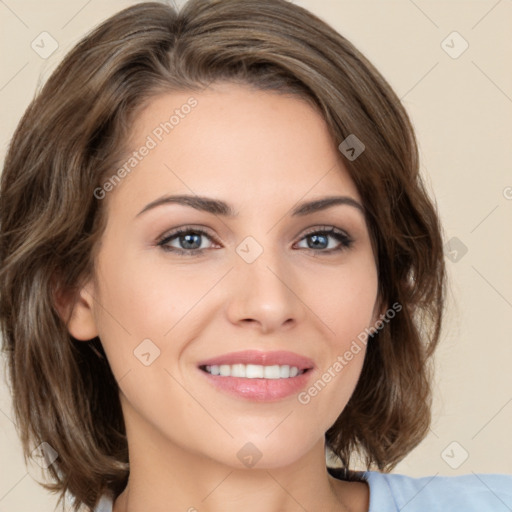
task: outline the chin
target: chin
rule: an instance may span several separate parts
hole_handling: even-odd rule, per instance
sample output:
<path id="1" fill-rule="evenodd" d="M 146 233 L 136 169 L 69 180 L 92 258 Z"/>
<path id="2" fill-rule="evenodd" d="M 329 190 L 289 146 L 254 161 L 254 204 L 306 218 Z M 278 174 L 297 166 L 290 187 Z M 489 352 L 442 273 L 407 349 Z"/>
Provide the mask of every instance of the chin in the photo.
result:
<path id="1" fill-rule="evenodd" d="M 236 437 L 236 441 L 230 443 L 232 447 L 235 444 L 235 467 L 238 469 L 262 469 L 260 470 L 282 468 L 292 465 L 302 458 L 315 444 L 319 442 L 319 438 L 323 439 L 321 433 L 316 439 L 306 440 L 296 429 L 294 432 L 295 436 L 291 436 L 279 435 L 276 430 L 266 437 L 267 433 L 260 436 L 250 436 Z M 229 459 L 228 465 L 233 465 L 233 459 Z M 229 448 L 226 453 L 233 452 L 233 448 Z M 245 437 L 246 440 L 240 441 Z"/>

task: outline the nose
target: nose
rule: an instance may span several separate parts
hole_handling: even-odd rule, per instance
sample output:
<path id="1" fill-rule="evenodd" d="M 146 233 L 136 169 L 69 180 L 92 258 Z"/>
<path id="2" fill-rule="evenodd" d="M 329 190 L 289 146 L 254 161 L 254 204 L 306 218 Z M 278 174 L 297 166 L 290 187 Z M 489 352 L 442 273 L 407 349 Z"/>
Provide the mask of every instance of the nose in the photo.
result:
<path id="1" fill-rule="evenodd" d="M 240 326 L 249 325 L 263 333 L 268 333 L 284 328 L 288 329 L 301 322 L 305 314 L 305 305 L 300 296 L 300 284 L 297 274 L 284 260 L 283 254 L 279 255 L 277 250 L 273 251 L 267 249 L 251 264 L 238 256 L 231 277 L 233 283 L 227 305 L 227 312 L 229 319 L 232 323 Z"/>

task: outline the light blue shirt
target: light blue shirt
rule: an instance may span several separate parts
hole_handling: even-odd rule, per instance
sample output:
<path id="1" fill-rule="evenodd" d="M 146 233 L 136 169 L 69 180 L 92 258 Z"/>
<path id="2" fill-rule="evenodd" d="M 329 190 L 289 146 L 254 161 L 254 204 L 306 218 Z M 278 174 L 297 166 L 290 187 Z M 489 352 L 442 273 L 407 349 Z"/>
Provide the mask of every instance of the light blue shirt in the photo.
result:
<path id="1" fill-rule="evenodd" d="M 414 478 L 399 474 L 391 474 L 370 471 L 361 474 L 367 480 L 370 488 L 370 501 L 369 512 L 491 512 L 512 512 L 512 475 L 496 474 L 470 474 L 455 476 L 433 476 Z"/>
<path id="2" fill-rule="evenodd" d="M 367 481 L 370 489 L 370 502 L 368 512 L 512 512 L 512 475 L 498 474 L 470 474 L 455 476 L 433 476 L 414 478 L 399 474 L 389 474 L 376 471 L 356 472 Z M 113 499 L 105 494 L 93 512 L 112 512 Z"/>

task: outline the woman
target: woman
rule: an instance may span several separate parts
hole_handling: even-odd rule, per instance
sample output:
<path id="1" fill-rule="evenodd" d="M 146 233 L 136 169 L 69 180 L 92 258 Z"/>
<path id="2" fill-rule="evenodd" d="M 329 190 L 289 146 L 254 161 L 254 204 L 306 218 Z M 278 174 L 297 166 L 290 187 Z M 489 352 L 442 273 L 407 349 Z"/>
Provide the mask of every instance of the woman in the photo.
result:
<path id="1" fill-rule="evenodd" d="M 1 323 L 18 423 L 25 454 L 36 442 L 56 483 L 47 487 L 74 497 L 74 509 L 120 512 L 178 510 L 356 511 L 419 510 L 496 510 L 511 500 L 512 476 L 476 475 L 415 479 L 388 472 L 426 436 L 430 422 L 430 358 L 439 340 L 444 299 L 445 275 L 439 219 L 419 176 L 416 142 L 408 116 L 386 81 L 347 40 L 305 10 L 285 1 L 191 0 L 180 13 L 160 3 L 137 4 L 108 19 L 71 51 L 30 106 L 13 137 L 1 180 Z M 326 468 L 325 449 L 336 455 L 342 468 Z M 358 454 L 365 461 L 366 473 L 349 469 Z"/>

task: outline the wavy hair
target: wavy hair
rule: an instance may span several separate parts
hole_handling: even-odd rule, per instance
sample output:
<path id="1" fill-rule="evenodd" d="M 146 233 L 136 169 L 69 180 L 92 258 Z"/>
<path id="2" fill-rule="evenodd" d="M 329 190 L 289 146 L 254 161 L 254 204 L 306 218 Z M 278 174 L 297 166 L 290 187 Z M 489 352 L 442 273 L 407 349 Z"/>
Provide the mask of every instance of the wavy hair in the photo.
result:
<path id="1" fill-rule="evenodd" d="M 6 156 L 0 187 L 0 322 L 17 427 L 27 462 L 34 446 L 46 441 L 59 455 L 48 470 L 52 483 L 41 484 L 51 491 L 73 495 L 75 511 L 81 506 L 94 507 L 103 492 L 121 493 L 129 475 L 128 443 L 116 383 L 98 337 L 85 344 L 72 338 L 54 303 L 57 294 L 75 300 L 81 285 L 94 271 L 95 253 L 105 225 L 105 202 L 97 199 L 94 192 L 120 163 L 134 118 L 153 97 L 168 91 L 199 91 L 215 81 L 232 81 L 264 90 L 296 95 L 312 103 L 325 120 L 336 146 L 353 133 L 365 144 L 365 151 L 355 160 L 340 155 L 363 200 L 378 270 L 380 303 L 402 305 L 401 312 L 369 338 L 363 368 L 354 393 L 339 417 L 325 434 L 326 444 L 349 474 L 354 455 L 360 457 L 366 466 L 388 472 L 427 435 L 431 419 L 431 356 L 439 340 L 445 299 L 445 272 L 441 228 L 435 204 L 430 199 L 419 172 L 418 151 L 412 124 L 398 97 L 375 67 L 345 38 L 314 14 L 285 0 L 190 0 L 180 11 L 163 3 L 140 3 L 125 9 L 100 24 L 69 52 L 28 107 L 13 136 Z"/>

